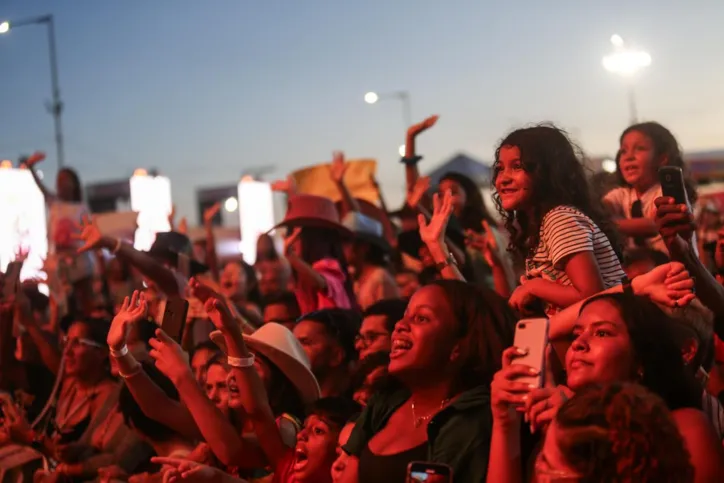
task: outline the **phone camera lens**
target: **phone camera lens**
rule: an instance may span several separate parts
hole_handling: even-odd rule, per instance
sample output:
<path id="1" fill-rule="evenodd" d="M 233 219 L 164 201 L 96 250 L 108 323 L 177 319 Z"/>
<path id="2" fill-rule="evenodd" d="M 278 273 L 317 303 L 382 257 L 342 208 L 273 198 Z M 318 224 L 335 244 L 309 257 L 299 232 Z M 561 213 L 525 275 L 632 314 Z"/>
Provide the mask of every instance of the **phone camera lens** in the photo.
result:
<path id="1" fill-rule="evenodd" d="M 667 182 L 671 182 L 671 177 L 670 175 L 666 175 L 665 177 L 665 181 Z"/>
<path id="2" fill-rule="evenodd" d="M 526 328 L 526 324 L 524 323 L 519 323 L 518 326 L 519 330 L 520 328 L 521 330 Z"/>

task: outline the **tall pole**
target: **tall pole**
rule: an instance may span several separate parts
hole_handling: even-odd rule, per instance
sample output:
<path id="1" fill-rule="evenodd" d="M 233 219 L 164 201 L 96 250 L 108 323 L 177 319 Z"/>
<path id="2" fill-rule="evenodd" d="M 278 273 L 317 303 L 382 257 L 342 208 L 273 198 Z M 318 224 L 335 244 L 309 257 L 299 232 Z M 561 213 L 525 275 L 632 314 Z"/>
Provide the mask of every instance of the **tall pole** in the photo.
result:
<path id="1" fill-rule="evenodd" d="M 403 113 L 403 119 L 405 123 L 405 129 L 412 125 L 411 105 L 411 101 L 409 92 L 403 91 L 398 94 L 400 99 L 402 103 Z"/>
<path id="2" fill-rule="evenodd" d="M 48 111 L 52 114 L 54 122 L 54 129 L 58 168 L 61 169 L 65 166 L 64 159 L 64 152 L 62 126 L 62 118 L 63 104 L 61 100 L 58 75 L 58 69 L 54 22 L 52 15 L 48 15 L 44 20 L 48 28 L 48 38 L 50 62 L 52 93 L 52 99 L 50 103 L 47 107 Z"/>
<path id="3" fill-rule="evenodd" d="M 630 119 L 631 125 L 635 125 L 638 121 L 637 108 L 635 94 L 635 88 L 633 82 L 629 82 L 628 87 L 628 99 Z"/>

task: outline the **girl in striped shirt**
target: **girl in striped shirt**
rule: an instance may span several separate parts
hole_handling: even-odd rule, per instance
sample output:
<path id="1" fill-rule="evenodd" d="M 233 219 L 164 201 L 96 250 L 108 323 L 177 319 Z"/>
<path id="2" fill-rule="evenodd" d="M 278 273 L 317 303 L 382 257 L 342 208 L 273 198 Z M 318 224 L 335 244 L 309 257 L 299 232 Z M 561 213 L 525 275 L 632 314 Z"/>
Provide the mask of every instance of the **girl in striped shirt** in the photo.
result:
<path id="1" fill-rule="evenodd" d="M 621 282 L 624 276 L 620 263 L 621 254 L 618 248 L 616 233 L 600 205 L 593 200 L 577 150 L 564 132 L 552 125 L 540 125 L 514 131 L 501 142 L 496 152 L 493 180 L 495 188 L 494 200 L 511 236 L 509 250 L 525 260 L 526 273 L 510 298 L 509 304 L 522 314 L 529 315 L 536 311 L 536 304 L 539 300 L 545 313 L 549 316 L 566 307 Z"/>

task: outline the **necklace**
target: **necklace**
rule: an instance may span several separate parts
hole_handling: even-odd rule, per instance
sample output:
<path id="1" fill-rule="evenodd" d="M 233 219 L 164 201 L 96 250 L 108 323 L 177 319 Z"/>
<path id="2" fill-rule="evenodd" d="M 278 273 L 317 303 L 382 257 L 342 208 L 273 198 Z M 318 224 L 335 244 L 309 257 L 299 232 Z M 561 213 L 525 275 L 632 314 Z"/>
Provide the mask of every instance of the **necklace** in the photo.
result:
<path id="1" fill-rule="evenodd" d="M 449 403 L 450 399 L 446 397 L 441 403 L 439 409 L 427 415 L 418 417 L 416 414 L 415 403 L 414 401 L 411 401 L 411 406 L 413 419 L 413 423 L 415 428 L 419 428 L 422 424 L 428 422 L 432 417 Z"/>

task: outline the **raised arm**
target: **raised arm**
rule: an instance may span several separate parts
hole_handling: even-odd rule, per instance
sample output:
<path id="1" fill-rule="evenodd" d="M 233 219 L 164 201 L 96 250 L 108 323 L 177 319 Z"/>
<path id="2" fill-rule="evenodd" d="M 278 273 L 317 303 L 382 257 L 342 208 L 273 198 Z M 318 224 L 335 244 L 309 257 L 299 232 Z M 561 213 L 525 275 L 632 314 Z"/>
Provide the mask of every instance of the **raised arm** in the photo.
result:
<path id="1" fill-rule="evenodd" d="M 416 153 L 416 138 L 423 132 L 435 125 L 439 117 L 438 115 L 433 115 L 421 122 L 413 125 L 409 127 L 406 135 L 405 152 L 405 156 L 402 161 L 405 165 L 406 179 L 408 193 L 413 188 L 419 176 L 419 172 L 417 164 L 421 158 Z"/>
<path id="2" fill-rule="evenodd" d="M 200 433 L 191 415 L 185 406 L 167 396 L 143 370 L 141 365 L 128 350 L 126 342 L 131 326 L 145 318 L 148 310 L 147 303 L 142 293 L 135 291 L 131 298 L 126 297 L 120 311 L 113 319 L 107 340 L 112 357 L 115 359 L 120 375 L 136 401 L 147 416 L 175 430 L 182 435 L 194 439 L 199 437 Z"/>
<path id="3" fill-rule="evenodd" d="M 349 212 L 361 212 L 359 204 L 355 198 L 352 195 L 344 182 L 344 176 L 347 171 L 348 165 L 345 161 L 344 153 L 340 151 L 335 151 L 333 154 L 333 158 L 330 167 L 330 175 L 333 182 L 342 196 L 342 204 L 343 208 L 340 214 L 342 218 Z"/>
<path id="4" fill-rule="evenodd" d="M 241 403 L 246 415 L 252 423 L 258 443 L 271 466 L 276 467 L 279 461 L 284 457 L 288 450 L 283 441 L 272 410 L 265 387 L 254 366 L 254 356 L 249 352 L 236 322 L 222 298 L 217 294 L 205 298 L 205 308 L 214 325 L 222 332 L 227 348 L 227 353 L 239 392 Z M 202 284 L 196 280 L 192 280 L 190 284 L 193 292 L 197 297 L 204 297 L 203 293 L 199 293 Z M 260 462 L 248 461 L 248 455 L 238 454 L 235 461 L 252 466 Z"/>
<path id="5" fill-rule="evenodd" d="M 36 184 L 45 198 L 47 204 L 55 199 L 56 195 L 49 191 L 48 189 L 42 181 L 35 168 L 35 165 L 45 159 L 45 154 L 41 152 L 36 152 L 26 159 L 23 163 L 29 170 Z"/>
<path id="6" fill-rule="evenodd" d="M 129 263 L 135 267 L 145 276 L 151 280 L 168 296 L 183 296 L 182 288 L 172 271 L 146 253 L 136 250 L 133 246 L 115 238 L 103 236 L 94 221 L 84 216 L 81 234 L 77 237 L 84 241 L 84 246 L 79 249 L 80 252 L 104 248 L 110 251 L 122 261 Z"/>
<path id="7" fill-rule="evenodd" d="M 418 215 L 419 230 L 421 239 L 426 245 L 442 276 L 446 279 L 453 279 L 465 281 L 465 279 L 459 270 L 455 259 L 450 257 L 450 251 L 446 242 L 445 235 L 446 228 L 453 211 L 452 193 L 446 192 L 442 200 L 436 192 L 433 196 L 433 200 L 434 212 L 428 224 L 423 214 Z"/>
<path id="8" fill-rule="evenodd" d="M 216 251 L 215 236 L 213 230 L 213 220 L 220 210 L 221 206 L 219 201 L 212 206 L 204 211 L 203 219 L 206 236 L 206 263 L 212 276 L 215 281 L 219 282 L 220 273 Z"/>

